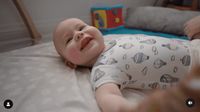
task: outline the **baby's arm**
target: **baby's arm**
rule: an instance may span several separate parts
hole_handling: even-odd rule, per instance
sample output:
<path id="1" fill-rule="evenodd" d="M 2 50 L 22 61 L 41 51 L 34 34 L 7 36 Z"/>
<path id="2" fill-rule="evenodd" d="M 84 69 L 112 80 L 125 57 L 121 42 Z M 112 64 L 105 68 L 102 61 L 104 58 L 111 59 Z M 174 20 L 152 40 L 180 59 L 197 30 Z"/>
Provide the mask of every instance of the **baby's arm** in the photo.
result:
<path id="1" fill-rule="evenodd" d="M 186 75 L 186 77 L 182 80 L 180 82 L 176 87 L 169 88 L 166 90 L 159 90 L 155 92 L 151 95 L 147 97 L 142 101 L 139 103 L 137 107 L 133 106 L 130 102 L 123 97 L 117 85 L 113 83 L 107 83 L 97 88 L 96 93 L 95 92 L 97 102 L 99 106 L 102 110 L 104 112 L 199 112 L 200 108 L 200 96 L 199 98 L 200 91 L 200 87 L 199 83 L 200 77 L 200 66 L 194 68 L 190 73 Z M 186 105 L 186 101 L 190 98 L 192 99 L 196 102 L 195 103 L 193 107 L 190 107 Z"/>
<path id="2" fill-rule="evenodd" d="M 99 106 L 103 112 L 133 112 L 134 106 L 127 100 L 123 97 L 121 92 L 117 84 L 111 83 L 107 83 L 105 84 L 104 84 L 98 88 L 97 89 L 95 93 L 97 102 Z"/>

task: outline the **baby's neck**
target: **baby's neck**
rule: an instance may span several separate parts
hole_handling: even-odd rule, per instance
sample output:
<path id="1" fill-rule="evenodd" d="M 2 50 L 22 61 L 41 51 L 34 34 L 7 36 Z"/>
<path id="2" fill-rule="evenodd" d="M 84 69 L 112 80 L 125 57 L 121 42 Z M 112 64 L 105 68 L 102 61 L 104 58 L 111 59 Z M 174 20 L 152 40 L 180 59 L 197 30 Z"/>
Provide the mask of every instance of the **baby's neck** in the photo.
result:
<path id="1" fill-rule="evenodd" d="M 92 59 L 89 63 L 85 64 L 84 66 L 88 67 L 92 67 L 96 62 L 98 58 L 98 56 L 96 56 L 96 57 Z"/>

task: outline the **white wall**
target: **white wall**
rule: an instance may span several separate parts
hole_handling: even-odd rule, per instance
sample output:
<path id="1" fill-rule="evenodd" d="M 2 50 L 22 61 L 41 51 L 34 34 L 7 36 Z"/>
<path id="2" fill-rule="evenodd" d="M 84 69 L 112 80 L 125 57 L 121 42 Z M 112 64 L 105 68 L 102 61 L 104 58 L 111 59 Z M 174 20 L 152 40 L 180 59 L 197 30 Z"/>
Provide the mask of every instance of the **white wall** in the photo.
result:
<path id="1" fill-rule="evenodd" d="M 96 4 L 112 5 L 117 4 L 122 4 L 126 7 L 135 7 L 139 6 L 152 5 L 154 2 L 154 0 L 20 0 L 23 2 L 32 18 L 37 28 L 42 35 L 43 37 L 43 42 L 49 40 L 51 40 L 52 36 L 52 32 L 56 24 L 60 21 L 66 18 L 75 17 L 77 17 L 83 20 L 90 25 L 91 21 L 90 12 L 90 7 Z M 26 29 L 24 24 L 16 9 L 16 8 L 12 2 L 12 0 L 0 0 L 0 52 L 18 48 L 30 45 L 31 44 L 30 37 L 27 30 Z"/>

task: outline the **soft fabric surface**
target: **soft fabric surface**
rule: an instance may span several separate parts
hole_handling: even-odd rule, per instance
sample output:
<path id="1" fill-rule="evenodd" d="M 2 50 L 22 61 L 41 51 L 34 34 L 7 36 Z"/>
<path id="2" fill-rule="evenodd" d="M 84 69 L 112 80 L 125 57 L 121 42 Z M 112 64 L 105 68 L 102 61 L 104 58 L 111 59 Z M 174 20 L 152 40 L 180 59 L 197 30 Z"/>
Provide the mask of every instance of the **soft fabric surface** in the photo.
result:
<path id="1" fill-rule="evenodd" d="M 166 33 L 156 32 L 145 30 L 144 30 L 133 28 L 132 28 L 121 27 L 116 29 L 105 31 L 103 31 L 101 32 L 105 35 L 112 34 L 144 34 L 154 36 L 159 36 L 167 38 L 172 38 L 183 39 L 187 40 L 190 39 L 186 36 L 183 36 Z"/>
<path id="2" fill-rule="evenodd" d="M 9 52 L 0 54 L 0 103 L 7 99 L 11 99 L 14 103 L 13 107 L 9 110 L 4 108 L 1 104 L 0 109 L 3 112 L 11 111 L 12 112 L 98 112 L 100 111 L 97 105 L 89 80 L 90 70 L 87 68 L 79 68 L 75 70 L 71 69 L 64 64 L 58 55 L 55 50 L 52 42 L 46 43 Z M 127 89 L 123 91 L 123 95 L 129 100 L 133 102 L 133 106 L 139 102 L 145 95 L 142 91 Z M 105 39 L 111 39 L 116 37 L 120 35 L 107 35 Z"/>
<path id="3" fill-rule="evenodd" d="M 169 33 L 180 35 L 185 35 L 184 32 L 184 26 L 185 22 L 194 17 L 200 15 L 200 12 L 190 11 L 183 11 L 170 8 L 156 7 L 147 6 L 147 7 L 130 8 L 127 12 L 127 18 L 126 16 L 125 26 L 128 27 L 133 28 L 144 29 L 154 31 Z"/>

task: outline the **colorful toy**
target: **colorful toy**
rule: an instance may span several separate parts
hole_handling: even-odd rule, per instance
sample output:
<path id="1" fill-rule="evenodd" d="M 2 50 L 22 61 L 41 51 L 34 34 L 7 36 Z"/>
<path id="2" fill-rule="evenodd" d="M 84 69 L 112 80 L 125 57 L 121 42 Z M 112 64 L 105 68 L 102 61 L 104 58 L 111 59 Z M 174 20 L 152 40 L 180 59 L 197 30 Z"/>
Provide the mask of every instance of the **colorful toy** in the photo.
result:
<path id="1" fill-rule="evenodd" d="M 105 6 L 100 6 L 92 7 L 91 9 L 92 21 L 92 25 L 96 27 L 101 30 L 106 30 L 115 29 L 120 27 L 123 26 L 123 22 L 122 11 L 123 6 L 121 5 L 117 5 L 109 7 Z"/>

